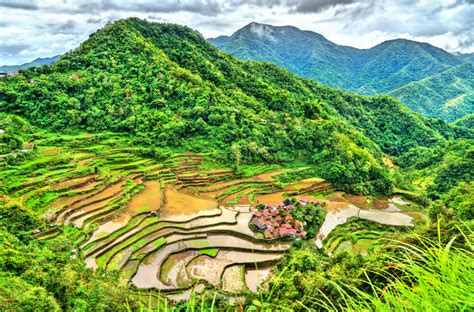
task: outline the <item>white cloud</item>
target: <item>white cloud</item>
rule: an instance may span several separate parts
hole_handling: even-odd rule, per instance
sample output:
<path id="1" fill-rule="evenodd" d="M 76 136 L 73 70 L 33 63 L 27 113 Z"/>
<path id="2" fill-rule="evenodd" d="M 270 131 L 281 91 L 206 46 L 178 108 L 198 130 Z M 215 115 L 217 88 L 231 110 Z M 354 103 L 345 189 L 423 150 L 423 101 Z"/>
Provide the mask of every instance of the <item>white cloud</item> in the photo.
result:
<path id="1" fill-rule="evenodd" d="M 213 37 L 224 34 L 229 34 L 253 21 L 276 25 L 293 25 L 300 28 L 317 32 L 336 43 L 363 48 L 368 48 L 389 39 L 403 38 L 426 42 L 451 51 L 474 52 L 474 5 L 472 0 L 391 0 L 334 0 L 204 0 L 141 0 L 137 1 L 105 0 L 86 1 L 82 0 L 0 0 L 0 9 L 2 13 L 2 20 L 0 24 L 0 64 L 16 64 L 32 60 L 37 57 L 44 57 L 63 53 L 77 46 L 93 32 L 110 21 L 133 16 L 161 22 L 172 22 L 187 25 L 200 31 L 205 37 Z"/>

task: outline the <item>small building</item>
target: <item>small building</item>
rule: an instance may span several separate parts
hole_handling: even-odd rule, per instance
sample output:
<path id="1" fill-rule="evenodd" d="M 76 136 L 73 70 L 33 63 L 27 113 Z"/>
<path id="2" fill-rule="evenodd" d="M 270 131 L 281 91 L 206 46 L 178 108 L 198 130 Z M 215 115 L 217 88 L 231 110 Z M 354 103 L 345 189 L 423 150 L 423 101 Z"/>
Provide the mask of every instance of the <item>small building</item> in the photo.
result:
<path id="1" fill-rule="evenodd" d="M 0 79 L 2 79 L 6 80 L 7 78 L 7 73 L 5 72 L 0 72 Z"/>
<path id="2" fill-rule="evenodd" d="M 260 230 L 264 230 L 268 228 L 269 227 L 267 223 L 261 218 L 256 219 L 254 222 L 253 222 L 258 229 Z"/>

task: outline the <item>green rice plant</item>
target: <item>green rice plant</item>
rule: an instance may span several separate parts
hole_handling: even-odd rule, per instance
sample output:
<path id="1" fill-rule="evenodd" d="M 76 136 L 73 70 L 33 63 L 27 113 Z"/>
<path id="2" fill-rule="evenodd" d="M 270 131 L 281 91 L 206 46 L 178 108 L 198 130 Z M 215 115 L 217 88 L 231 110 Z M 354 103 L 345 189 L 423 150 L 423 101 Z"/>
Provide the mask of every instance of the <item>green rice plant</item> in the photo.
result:
<path id="1" fill-rule="evenodd" d="M 218 248 L 208 248 L 210 249 L 205 249 L 199 250 L 199 253 L 203 255 L 207 255 L 214 258 L 215 257 L 216 257 L 219 250 Z"/>
<path id="2" fill-rule="evenodd" d="M 167 243 L 166 239 L 164 237 L 160 237 L 160 238 L 152 242 L 151 245 L 152 246 L 156 248 L 157 248 Z"/>

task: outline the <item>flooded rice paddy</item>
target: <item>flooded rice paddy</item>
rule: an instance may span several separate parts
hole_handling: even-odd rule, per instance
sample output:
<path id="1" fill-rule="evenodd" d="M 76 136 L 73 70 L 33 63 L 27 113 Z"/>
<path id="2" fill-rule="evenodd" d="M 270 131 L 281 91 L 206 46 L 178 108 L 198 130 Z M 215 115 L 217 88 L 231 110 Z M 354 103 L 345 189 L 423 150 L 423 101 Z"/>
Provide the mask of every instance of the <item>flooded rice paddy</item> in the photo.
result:
<path id="1" fill-rule="evenodd" d="M 413 226 L 413 215 L 408 212 L 411 204 L 400 196 L 388 198 L 369 198 L 335 191 L 330 184 L 316 177 L 287 183 L 282 187 L 274 185 L 278 175 L 286 171 L 300 169 L 262 170 L 250 177 L 240 175 L 228 168 L 206 169 L 202 164 L 205 156 L 194 154 L 180 154 L 162 163 L 136 156 L 120 149 L 109 151 L 107 157 L 95 154 L 95 149 L 83 148 L 67 170 L 58 168 L 65 176 L 52 179 L 43 179 L 35 175 L 18 187 L 20 195 L 30 199 L 48 192 L 54 195 L 45 210 L 52 221 L 58 224 L 74 226 L 83 232 L 77 242 L 79 253 L 89 268 L 95 269 L 99 267 L 122 270 L 134 285 L 140 288 L 154 288 L 165 292 L 173 300 L 185 300 L 196 286 L 201 292 L 207 284 L 231 293 L 246 291 L 257 292 L 261 284 L 270 276 L 273 266 L 290 247 L 292 241 L 278 240 L 266 240 L 255 234 L 248 226 L 257 204 L 275 205 L 290 197 L 324 203 L 328 214 L 315 240 L 319 248 L 336 227 L 345 223 L 352 217 L 389 225 L 404 226 Z M 360 254 L 367 253 L 366 245 L 370 243 L 363 241 L 355 247 Z M 96 145 L 96 150 L 102 150 L 106 145 Z M 45 181 L 35 189 L 33 184 Z M 79 175 L 79 168 L 86 171 Z M 345 247 L 334 245 L 334 249 Z M 94 166 L 100 169 L 86 169 Z"/>

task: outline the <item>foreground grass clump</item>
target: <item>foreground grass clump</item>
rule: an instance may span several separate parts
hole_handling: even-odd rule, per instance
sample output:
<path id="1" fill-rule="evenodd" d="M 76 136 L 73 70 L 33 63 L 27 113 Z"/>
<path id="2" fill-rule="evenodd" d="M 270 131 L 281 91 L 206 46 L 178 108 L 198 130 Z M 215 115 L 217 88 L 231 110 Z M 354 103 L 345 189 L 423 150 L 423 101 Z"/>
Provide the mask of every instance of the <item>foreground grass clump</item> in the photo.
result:
<path id="1" fill-rule="evenodd" d="M 468 241 L 467 249 L 452 247 L 454 237 L 448 244 L 443 245 L 430 241 L 419 246 L 402 243 L 399 247 L 403 249 L 403 258 L 398 260 L 396 267 L 396 273 L 392 274 L 387 271 L 381 273 L 393 281 L 383 288 L 375 286 L 369 282 L 374 292 L 364 292 L 350 285 L 346 291 L 342 286 L 340 290 L 344 295 L 345 307 L 339 306 L 329 300 L 322 304 L 323 309 L 357 311 L 365 310 L 388 311 L 400 310 L 409 311 L 467 311 L 474 308 L 474 268 L 472 244 Z M 356 296 L 348 294 L 354 292 Z"/>

